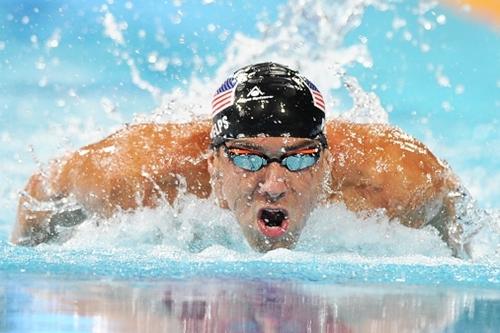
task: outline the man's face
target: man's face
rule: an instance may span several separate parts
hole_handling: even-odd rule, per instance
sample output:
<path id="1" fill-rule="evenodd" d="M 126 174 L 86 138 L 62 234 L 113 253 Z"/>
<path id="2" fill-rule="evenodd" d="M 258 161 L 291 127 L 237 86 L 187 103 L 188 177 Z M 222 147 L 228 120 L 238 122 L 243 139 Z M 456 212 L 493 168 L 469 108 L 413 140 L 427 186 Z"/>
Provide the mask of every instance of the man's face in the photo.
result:
<path id="1" fill-rule="evenodd" d="M 328 150 L 322 150 L 318 160 L 310 167 L 297 171 L 290 171 L 278 162 L 271 162 L 257 171 L 249 171 L 236 165 L 230 157 L 240 155 L 259 155 L 277 159 L 296 154 L 310 154 L 320 147 L 319 142 L 315 140 L 298 138 L 268 137 L 237 139 L 228 141 L 214 153 L 209 160 L 213 188 L 220 205 L 233 211 L 249 244 L 255 249 L 262 252 L 282 247 L 287 248 L 293 248 L 297 241 L 311 211 L 323 200 L 325 181 L 329 175 L 328 160 Z"/>

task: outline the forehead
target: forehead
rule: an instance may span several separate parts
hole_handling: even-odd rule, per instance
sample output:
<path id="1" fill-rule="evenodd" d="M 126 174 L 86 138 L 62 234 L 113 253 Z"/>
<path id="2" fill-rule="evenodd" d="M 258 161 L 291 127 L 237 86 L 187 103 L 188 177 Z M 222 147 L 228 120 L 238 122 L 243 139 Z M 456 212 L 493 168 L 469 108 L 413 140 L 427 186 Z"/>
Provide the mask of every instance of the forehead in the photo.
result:
<path id="1" fill-rule="evenodd" d="M 226 141 L 226 147 L 243 147 L 261 149 L 268 150 L 281 149 L 279 148 L 292 149 L 299 148 L 314 145 L 319 143 L 315 140 L 307 138 L 287 137 L 255 137 L 251 138 L 243 138 Z"/>

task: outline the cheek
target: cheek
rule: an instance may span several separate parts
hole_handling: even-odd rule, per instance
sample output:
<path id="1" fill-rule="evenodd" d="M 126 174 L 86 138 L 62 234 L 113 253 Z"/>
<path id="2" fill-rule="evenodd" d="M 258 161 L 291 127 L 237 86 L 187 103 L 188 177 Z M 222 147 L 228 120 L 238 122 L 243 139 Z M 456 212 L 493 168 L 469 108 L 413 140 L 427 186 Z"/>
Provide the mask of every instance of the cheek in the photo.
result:
<path id="1" fill-rule="evenodd" d="M 315 168 L 304 173 L 299 176 L 295 177 L 292 188 L 295 188 L 295 192 L 299 195 L 304 203 L 315 202 L 317 201 L 319 195 L 322 193 L 324 185 L 323 183 L 325 179 L 323 170 L 320 168 Z"/>
<path id="2" fill-rule="evenodd" d="M 233 170 L 228 173 L 227 177 L 224 177 L 224 181 L 222 185 L 222 189 L 224 197 L 229 201 L 232 207 L 236 201 L 243 201 L 252 199 L 252 194 L 254 191 L 256 182 L 255 175 L 245 172 L 239 172 Z"/>

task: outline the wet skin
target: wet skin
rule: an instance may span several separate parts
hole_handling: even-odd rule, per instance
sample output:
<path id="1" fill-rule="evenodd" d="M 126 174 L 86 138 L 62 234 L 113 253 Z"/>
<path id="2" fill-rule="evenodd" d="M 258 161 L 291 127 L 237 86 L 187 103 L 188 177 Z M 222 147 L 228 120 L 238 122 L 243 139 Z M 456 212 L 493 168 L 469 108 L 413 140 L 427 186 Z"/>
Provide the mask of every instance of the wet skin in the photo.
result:
<path id="1" fill-rule="evenodd" d="M 235 165 L 228 157 L 222 148 L 218 148 L 209 159 L 209 172 L 211 173 L 212 185 L 221 207 L 230 209 L 234 214 L 248 242 L 253 248 L 263 252 L 278 248 L 293 248 L 297 241 L 309 215 L 325 196 L 324 181 L 329 174 L 328 161 L 329 152 L 325 150 L 321 152 L 319 160 L 311 167 L 298 171 L 290 171 L 277 162 L 273 162 L 255 172 L 245 170 Z M 319 142 L 310 139 L 294 138 L 268 137 L 266 138 L 248 138 L 229 141 L 226 145 L 229 150 L 239 149 L 253 153 L 270 157 L 277 157 L 301 152 L 312 147 L 319 147 Z M 273 211 L 283 211 L 288 214 L 283 227 L 266 228 L 277 231 L 264 232 L 265 226 L 259 224 L 259 215 L 263 208 Z"/>
<path id="2" fill-rule="evenodd" d="M 109 217 L 118 211 L 132 211 L 139 207 L 154 207 L 163 202 L 173 203 L 181 191 L 203 198 L 214 197 L 222 207 L 232 210 L 249 242 L 256 250 L 264 251 L 278 247 L 293 247 L 311 211 L 318 205 L 325 203 L 342 203 L 351 211 L 364 213 L 382 209 L 389 218 L 414 229 L 430 224 L 437 228 L 448 245 L 457 253 L 461 250 L 461 230 L 455 219 L 455 199 L 457 195 L 458 182 L 449 168 L 438 159 L 421 143 L 395 128 L 381 124 L 357 124 L 333 120 L 325 124 L 328 146 L 315 166 L 297 173 L 288 171 L 277 163 L 272 163 L 256 173 L 236 168 L 220 149 L 215 153 L 209 148 L 211 123 L 207 121 L 195 121 L 183 124 L 143 124 L 128 126 L 100 141 L 89 145 L 52 162 L 49 168 L 32 176 L 19 200 L 17 219 L 11 239 L 16 244 L 35 245 L 55 237 L 54 226 L 80 222 L 90 215 Z M 264 237 L 257 220 L 260 208 L 285 208 L 289 216 L 287 232 L 279 237 Z M 301 143 L 299 138 L 254 138 L 249 140 L 257 145 L 256 149 L 272 158 L 282 156 L 281 148 Z M 75 204 L 76 210 L 60 212 L 47 209 L 52 205 L 65 204 L 66 200 Z M 331 182 L 331 191 L 323 192 L 325 179 Z"/>

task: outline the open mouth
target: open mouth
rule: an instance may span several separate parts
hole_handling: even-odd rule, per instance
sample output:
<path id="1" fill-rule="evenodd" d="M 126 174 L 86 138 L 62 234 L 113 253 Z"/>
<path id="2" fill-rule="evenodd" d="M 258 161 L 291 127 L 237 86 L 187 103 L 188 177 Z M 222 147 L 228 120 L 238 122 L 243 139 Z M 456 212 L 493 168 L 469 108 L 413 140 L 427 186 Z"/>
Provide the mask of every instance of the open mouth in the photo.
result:
<path id="1" fill-rule="evenodd" d="M 274 238 L 282 236 L 287 230 L 289 224 L 288 213 L 285 209 L 268 208 L 264 208 L 259 211 L 258 216 L 258 225 L 260 230 L 265 236 Z"/>

